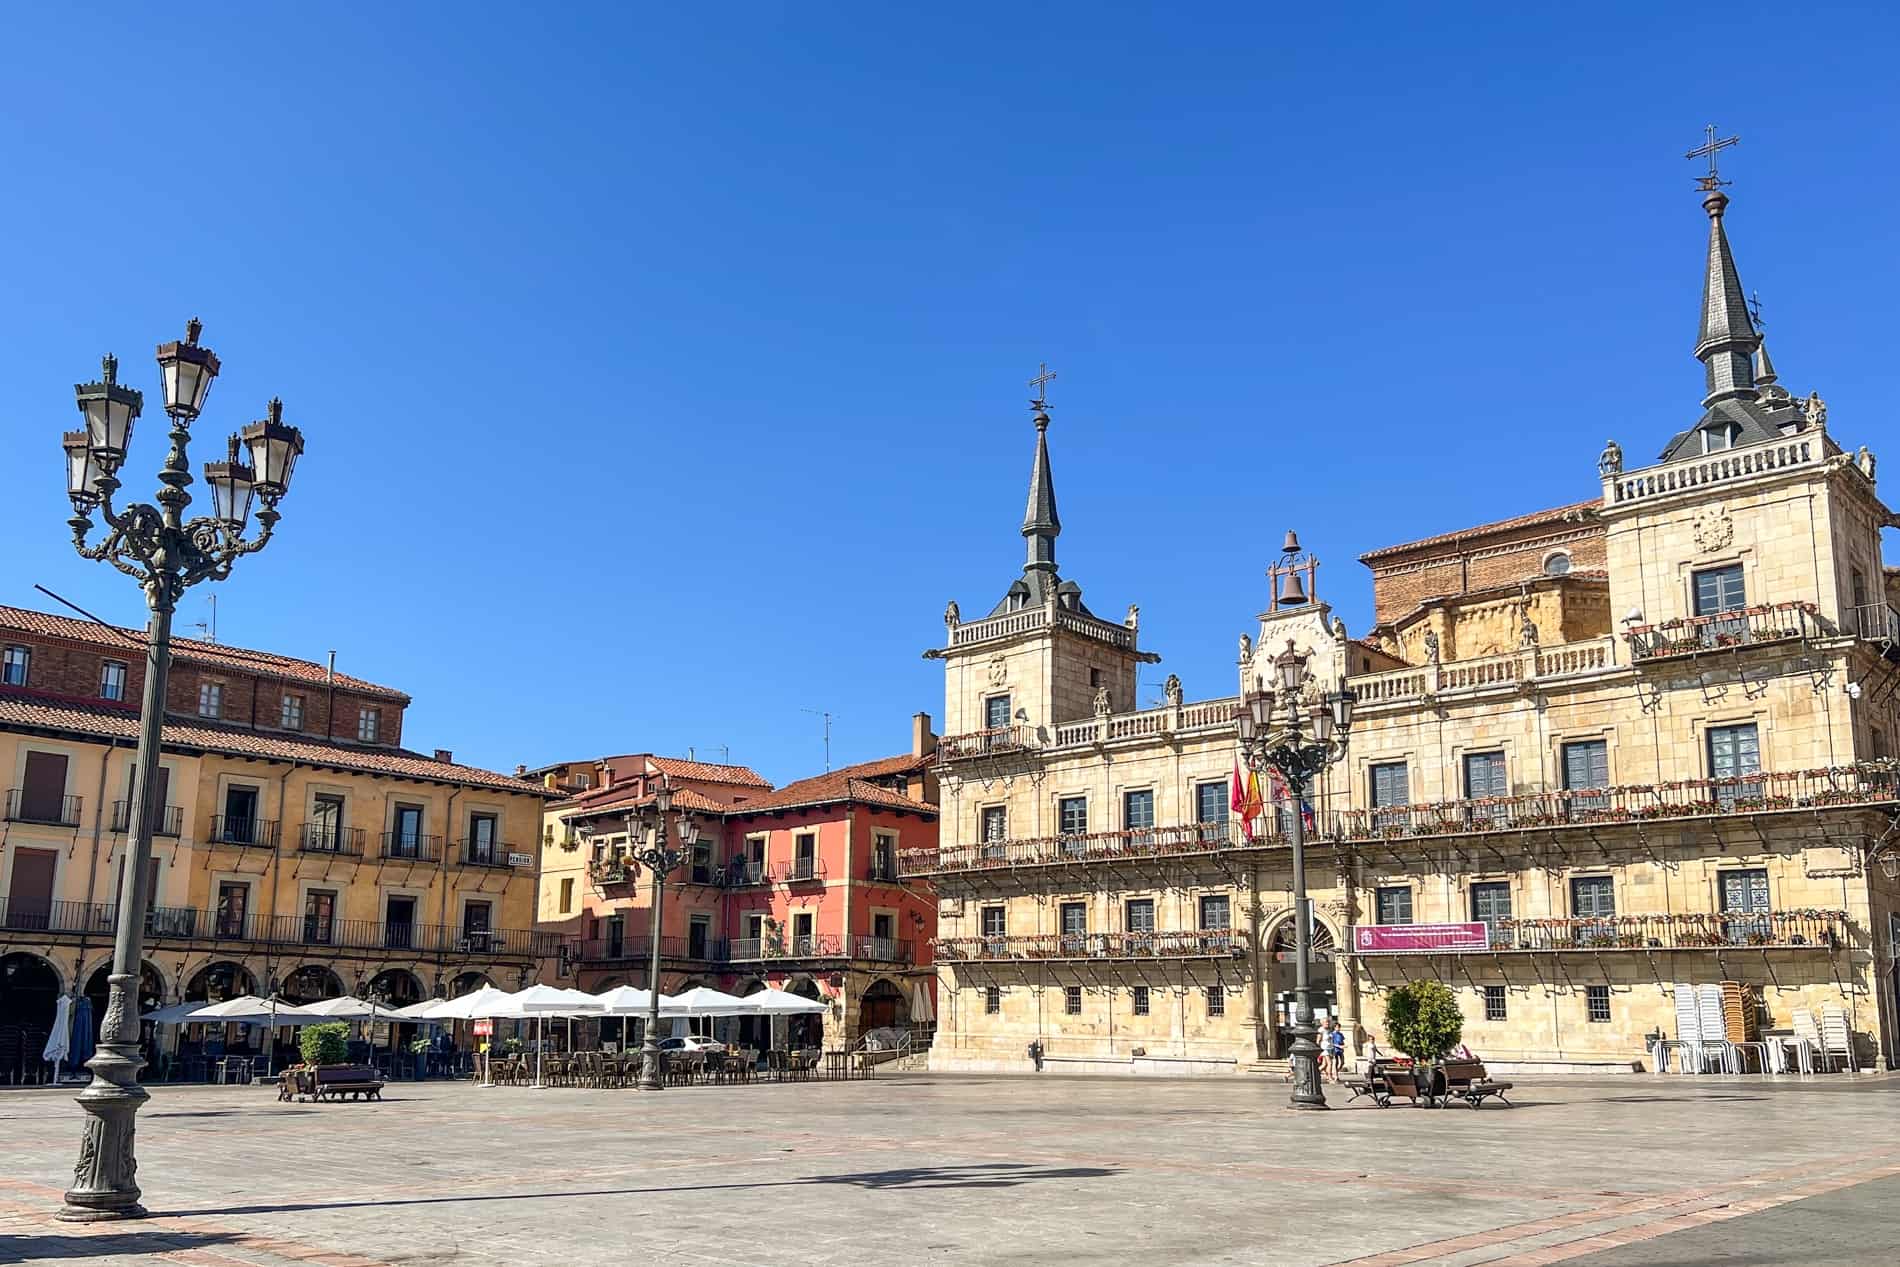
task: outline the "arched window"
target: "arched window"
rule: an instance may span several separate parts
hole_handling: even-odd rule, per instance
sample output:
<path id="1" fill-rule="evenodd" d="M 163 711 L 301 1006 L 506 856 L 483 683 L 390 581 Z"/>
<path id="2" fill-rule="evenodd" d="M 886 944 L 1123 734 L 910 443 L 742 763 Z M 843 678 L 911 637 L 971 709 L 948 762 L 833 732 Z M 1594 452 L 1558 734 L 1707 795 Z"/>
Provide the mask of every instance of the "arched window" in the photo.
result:
<path id="1" fill-rule="evenodd" d="M 1549 553 L 1543 560 L 1543 571 L 1545 575 L 1554 576 L 1561 576 L 1566 575 L 1571 571 L 1572 561 L 1571 554 L 1563 549 Z"/>

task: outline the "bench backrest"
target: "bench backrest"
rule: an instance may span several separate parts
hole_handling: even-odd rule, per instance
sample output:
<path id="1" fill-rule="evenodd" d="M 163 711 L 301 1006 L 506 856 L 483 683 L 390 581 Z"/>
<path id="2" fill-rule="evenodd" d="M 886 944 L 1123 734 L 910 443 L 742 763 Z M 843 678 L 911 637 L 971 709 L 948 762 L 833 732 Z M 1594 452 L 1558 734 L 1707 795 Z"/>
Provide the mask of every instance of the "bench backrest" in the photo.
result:
<path id="1" fill-rule="evenodd" d="M 1484 1065 L 1480 1060 L 1468 1060 L 1448 1061 L 1441 1068 L 1448 1084 L 1459 1084 L 1486 1080 L 1487 1075 Z"/>
<path id="2" fill-rule="evenodd" d="M 380 1074 L 372 1067 L 365 1065 L 320 1066 L 316 1071 L 316 1079 L 319 1084 L 338 1083 L 352 1083 L 380 1081 Z"/>

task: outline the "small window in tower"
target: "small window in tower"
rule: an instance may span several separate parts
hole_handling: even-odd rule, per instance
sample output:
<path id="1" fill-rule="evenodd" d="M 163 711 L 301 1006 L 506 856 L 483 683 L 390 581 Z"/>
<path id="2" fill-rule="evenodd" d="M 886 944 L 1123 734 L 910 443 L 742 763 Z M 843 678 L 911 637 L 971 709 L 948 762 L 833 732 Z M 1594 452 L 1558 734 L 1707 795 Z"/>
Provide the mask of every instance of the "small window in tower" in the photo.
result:
<path id="1" fill-rule="evenodd" d="M 1714 423 L 1702 428 L 1703 452 L 1708 453 L 1726 450 L 1734 447 L 1739 439 L 1740 426 L 1733 423 Z"/>
<path id="2" fill-rule="evenodd" d="M 1100 688 L 1104 683 L 1103 672 L 1098 668 L 1090 668 L 1089 673 L 1090 684 L 1091 688 Z"/>
<path id="3" fill-rule="evenodd" d="M 1559 550 L 1547 555 L 1543 564 L 1543 570 L 1546 575 L 1555 576 L 1567 575 L 1571 571 L 1572 561 L 1570 552 Z"/>

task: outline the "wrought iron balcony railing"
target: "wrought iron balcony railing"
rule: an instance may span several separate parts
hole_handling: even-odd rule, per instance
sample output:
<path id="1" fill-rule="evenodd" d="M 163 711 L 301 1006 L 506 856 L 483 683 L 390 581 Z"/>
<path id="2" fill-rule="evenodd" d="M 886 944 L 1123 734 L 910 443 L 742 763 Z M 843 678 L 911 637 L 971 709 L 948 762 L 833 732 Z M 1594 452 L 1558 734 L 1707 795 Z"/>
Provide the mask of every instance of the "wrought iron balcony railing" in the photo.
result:
<path id="1" fill-rule="evenodd" d="M 949 761 L 986 755 L 1021 751 L 1033 745 L 1035 734 L 1033 727 L 1011 724 L 940 738 L 937 753 L 940 761 Z"/>
<path id="2" fill-rule="evenodd" d="M 497 841 L 484 842 L 471 840 L 464 840 L 458 844 L 458 860 L 460 865 L 501 869 L 517 869 L 516 857 L 527 857 L 517 851 L 512 845 Z"/>
<path id="3" fill-rule="evenodd" d="M 725 863 L 720 872 L 720 882 L 728 887 L 746 887 L 759 885 L 767 882 L 766 870 L 762 862 L 743 858 L 732 858 Z"/>
<path id="4" fill-rule="evenodd" d="M 1784 602 L 1749 607 L 1716 614 L 1681 618 L 1652 625 L 1632 625 L 1626 633 L 1634 663 L 1695 655 L 1753 645 L 1798 640 L 1821 633 L 1814 603 Z"/>
<path id="5" fill-rule="evenodd" d="M 1900 762 L 1888 759 L 1837 767 L 1589 789 L 1573 789 L 1326 812 L 1316 816 L 1305 835 L 1315 846 L 1636 824 L 1691 818 L 1721 818 L 1800 809 L 1900 803 Z M 1247 837 L 1238 821 L 909 849 L 899 851 L 899 868 L 905 876 L 941 876 L 1027 866 L 1073 866 L 1192 853 L 1282 849 L 1288 844 L 1284 833 L 1256 818 L 1254 835 Z"/>
<path id="6" fill-rule="evenodd" d="M 341 827 L 331 824 L 307 822 L 301 825 L 299 836 L 299 848 L 301 852 L 360 857 L 364 852 L 367 834 L 363 828 Z"/>
<path id="7" fill-rule="evenodd" d="M 271 916 L 224 911 L 153 906 L 146 913 L 146 935 L 159 941 L 228 942 L 286 946 L 323 946 L 348 949 L 400 949 L 425 954 L 478 954 L 509 957 L 553 955 L 563 940 L 558 934 L 525 929 L 466 929 L 456 926 L 344 919 L 314 915 Z M 116 926 L 117 907 L 111 903 L 43 902 L 0 896 L 0 930 L 65 934 L 111 934 Z"/>
<path id="8" fill-rule="evenodd" d="M 274 848 L 279 840 L 279 823 L 275 820 L 221 815 L 212 817 L 210 839 L 213 843 Z"/>
<path id="9" fill-rule="evenodd" d="M 77 828 L 79 824 L 83 801 L 81 797 L 44 794 L 28 788 L 14 788 L 7 791 L 5 806 L 5 817 L 7 821 Z"/>
<path id="10" fill-rule="evenodd" d="M 182 835 L 182 806 L 164 805 L 160 810 L 154 830 L 155 835 L 167 837 L 178 837 Z M 130 831 L 130 802 L 126 800 L 114 801 L 112 815 L 112 831 L 121 834 Z"/>
<path id="11" fill-rule="evenodd" d="M 381 857 L 392 860 L 416 862 L 435 862 L 441 858 L 441 837 L 436 835 L 402 832 L 384 832 L 381 837 Z"/>
<path id="12" fill-rule="evenodd" d="M 978 961 L 1090 959 L 1151 960 L 1155 959 L 1229 957 L 1245 950 L 1244 937 L 1233 929 L 1211 930 L 1151 931 L 1108 933 L 1075 933 L 939 938 L 935 944 L 937 960 L 953 962 Z"/>
<path id="13" fill-rule="evenodd" d="M 826 870 L 821 858 L 815 856 L 795 858 L 777 864 L 773 872 L 775 879 L 782 882 L 805 882 L 821 880 L 826 876 Z"/>
<path id="14" fill-rule="evenodd" d="M 830 934 L 791 936 L 781 934 L 770 938 L 738 938 L 727 941 L 724 959 L 733 962 L 780 959 L 842 958 L 846 955 L 845 938 Z"/>
<path id="15" fill-rule="evenodd" d="M 1885 604 L 1861 605 L 1851 609 L 1853 629 L 1861 639 L 1900 646 L 1900 611 Z"/>
<path id="16" fill-rule="evenodd" d="M 652 939 L 644 935 L 628 935 L 617 938 L 605 936 L 578 939 L 578 959 L 584 962 L 597 963 L 620 962 L 644 962 L 650 958 L 653 944 Z M 710 951 L 716 946 L 711 942 L 700 948 L 709 952 L 698 956 L 689 956 L 689 939 L 682 937 L 664 937 L 660 939 L 661 956 L 666 959 L 714 959 Z"/>
<path id="17" fill-rule="evenodd" d="M 1831 950 L 1848 944 L 1848 919 L 1845 910 L 1803 909 L 1799 910 L 1625 915 L 1601 917 L 1504 919 L 1492 923 L 1489 949 L 1450 945 L 1390 950 L 1354 950 L 1356 954 L 1385 957 L 1508 953 L 1611 952 L 1747 948 L 1785 950 Z"/>
<path id="18" fill-rule="evenodd" d="M 914 947 L 910 941 L 874 936 L 859 936 L 854 939 L 854 958 L 879 962 L 905 964 L 914 964 Z"/>

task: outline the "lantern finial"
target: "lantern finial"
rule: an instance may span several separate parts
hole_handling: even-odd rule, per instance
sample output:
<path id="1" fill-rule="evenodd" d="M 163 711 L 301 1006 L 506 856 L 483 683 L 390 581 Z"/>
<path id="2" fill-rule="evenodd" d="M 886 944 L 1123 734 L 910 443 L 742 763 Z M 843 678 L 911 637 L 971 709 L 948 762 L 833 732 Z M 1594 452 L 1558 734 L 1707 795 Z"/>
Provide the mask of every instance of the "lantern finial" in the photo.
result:
<path id="1" fill-rule="evenodd" d="M 188 345 L 194 346 L 198 344 L 203 328 L 202 322 L 195 316 L 188 320 L 186 331 L 187 337 L 186 341 Z"/>

